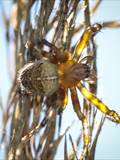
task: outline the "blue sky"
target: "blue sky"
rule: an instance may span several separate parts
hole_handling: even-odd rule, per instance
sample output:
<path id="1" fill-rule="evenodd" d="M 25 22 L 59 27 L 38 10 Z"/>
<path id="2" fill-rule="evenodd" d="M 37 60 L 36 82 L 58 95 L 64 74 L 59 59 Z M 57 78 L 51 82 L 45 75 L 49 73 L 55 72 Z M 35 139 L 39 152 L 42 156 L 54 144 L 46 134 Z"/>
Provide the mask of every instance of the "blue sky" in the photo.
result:
<path id="1" fill-rule="evenodd" d="M 98 47 L 97 59 L 98 71 L 98 97 L 104 101 L 110 108 L 116 110 L 119 114 L 120 112 L 120 93 L 119 95 L 120 89 L 120 54 L 120 29 L 104 29 L 95 37 Z M 120 125 L 117 125 L 107 120 L 106 120 L 99 138 L 96 153 L 96 160 L 101 159 L 107 159 L 111 160 L 120 159 Z M 7 53 L 6 46 L 4 38 L 5 30 L 4 32 L 4 28 L 1 17 L 0 19 L 0 43 L 1 55 L 0 57 L 2 60 L 0 64 L 0 90 L 3 100 L 3 104 L 5 105 L 6 100 L 9 87 L 10 87 L 10 81 L 8 75 L 7 66 L 7 62 L 6 60 L 9 55 L 9 53 Z M 104 0 L 95 15 L 92 20 L 93 23 L 98 21 L 102 23 L 104 21 L 114 20 L 119 19 L 120 21 L 120 1 L 118 0 Z M 75 120 L 75 123 L 70 131 L 70 132 L 73 136 L 74 140 L 77 136 L 76 132 L 80 132 L 80 127 L 78 130 L 78 124 L 79 122 L 72 108 L 71 101 L 69 101 L 69 103 L 66 109 L 63 114 L 63 125 L 64 123 L 62 130 L 63 130 L 69 125 L 70 125 L 73 120 Z M 8 13 L 10 6 L 10 1 L 6 0 L 4 1 Z M 60 145 L 61 151 L 57 156 L 59 159 L 60 157 L 64 146 Z M 0 156 L 2 159 L 3 155 L 3 150 L 1 147 L 0 152 Z M 1 16 L 1 7 L 0 9 L 0 18 Z M 0 119 L 1 117 L 1 111 L 0 113 Z M 1 127 L 0 129 L 0 134 L 1 132 Z"/>

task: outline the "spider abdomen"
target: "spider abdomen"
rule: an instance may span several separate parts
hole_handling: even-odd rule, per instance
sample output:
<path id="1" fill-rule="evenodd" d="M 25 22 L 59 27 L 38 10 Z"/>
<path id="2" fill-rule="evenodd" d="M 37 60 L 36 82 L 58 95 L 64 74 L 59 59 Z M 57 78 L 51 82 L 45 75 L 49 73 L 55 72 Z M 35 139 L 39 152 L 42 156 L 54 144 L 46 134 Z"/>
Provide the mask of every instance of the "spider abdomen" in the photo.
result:
<path id="1" fill-rule="evenodd" d="M 22 90 L 24 90 L 28 93 L 35 94 L 46 95 L 48 96 L 53 94 L 59 87 L 58 75 L 57 70 L 57 65 L 54 64 L 49 62 L 48 60 L 44 59 L 43 59 L 36 62 L 30 63 L 24 66 L 21 70 L 18 77 L 18 80 L 20 84 Z"/>

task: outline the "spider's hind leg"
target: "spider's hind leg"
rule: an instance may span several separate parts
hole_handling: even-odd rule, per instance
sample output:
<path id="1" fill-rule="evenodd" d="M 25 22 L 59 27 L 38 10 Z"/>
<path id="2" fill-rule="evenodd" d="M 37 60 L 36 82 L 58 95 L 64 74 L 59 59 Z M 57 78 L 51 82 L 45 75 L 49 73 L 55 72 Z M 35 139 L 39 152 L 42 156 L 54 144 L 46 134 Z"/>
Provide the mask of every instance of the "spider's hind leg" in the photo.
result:
<path id="1" fill-rule="evenodd" d="M 56 104 L 58 108 L 58 113 L 61 113 L 65 108 L 68 103 L 68 90 L 66 89 L 67 90 L 63 89 L 60 88 L 57 93 L 57 97 Z"/>
<path id="2" fill-rule="evenodd" d="M 75 89 L 74 87 L 70 89 L 71 97 L 74 110 L 78 117 L 82 122 L 83 130 L 83 140 L 86 147 L 88 147 L 88 146 L 90 142 L 90 137 L 89 126 L 87 118 L 81 111 L 81 109 L 78 96 L 76 88 Z"/>

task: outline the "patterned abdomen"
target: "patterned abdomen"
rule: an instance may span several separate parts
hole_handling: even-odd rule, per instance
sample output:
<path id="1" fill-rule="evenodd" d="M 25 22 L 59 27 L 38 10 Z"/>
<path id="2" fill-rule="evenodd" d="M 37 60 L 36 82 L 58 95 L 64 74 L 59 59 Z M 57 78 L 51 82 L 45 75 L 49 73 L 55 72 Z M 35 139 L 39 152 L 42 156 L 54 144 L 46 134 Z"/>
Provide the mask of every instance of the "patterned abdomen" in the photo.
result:
<path id="1" fill-rule="evenodd" d="M 26 91 L 27 93 L 36 94 L 44 95 L 48 96 L 53 94 L 59 87 L 58 73 L 57 70 L 58 70 L 56 65 L 51 63 L 47 60 L 45 59 L 43 59 L 33 63 L 30 63 L 24 66 L 19 73 L 18 80 L 19 84 L 20 82 L 21 89 Z"/>

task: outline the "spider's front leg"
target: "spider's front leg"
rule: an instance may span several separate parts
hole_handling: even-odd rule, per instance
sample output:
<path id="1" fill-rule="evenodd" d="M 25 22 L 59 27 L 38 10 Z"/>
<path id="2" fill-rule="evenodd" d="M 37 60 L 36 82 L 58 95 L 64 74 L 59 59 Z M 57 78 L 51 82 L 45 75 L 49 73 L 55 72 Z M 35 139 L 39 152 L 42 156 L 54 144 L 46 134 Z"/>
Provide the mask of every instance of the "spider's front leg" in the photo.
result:
<path id="1" fill-rule="evenodd" d="M 67 51 L 63 52 L 62 48 L 57 48 L 56 46 L 49 42 L 45 39 L 44 38 L 41 42 L 42 44 L 48 46 L 53 52 L 53 53 L 48 55 L 50 61 L 54 63 L 63 63 L 67 61 L 71 58 L 71 53 Z"/>
<path id="2" fill-rule="evenodd" d="M 78 88 L 85 98 L 95 106 L 103 113 L 110 117 L 111 120 L 117 123 L 120 123 L 120 115 L 118 115 L 118 113 L 112 110 L 111 110 L 99 99 L 86 88 L 85 88 L 81 82 L 79 82 L 79 84 L 77 86 Z"/>
<path id="3" fill-rule="evenodd" d="M 80 42 L 79 40 L 75 48 L 73 56 L 74 61 L 78 61 L 84 48 L 85 48 L 92 36 L 93 36 L 98 32 L 101 30 L 102 26 L 99 24 L 97 23 L 93 25 L 92 26 L 87 28 L 84 32 L 80 40 Z"/>

